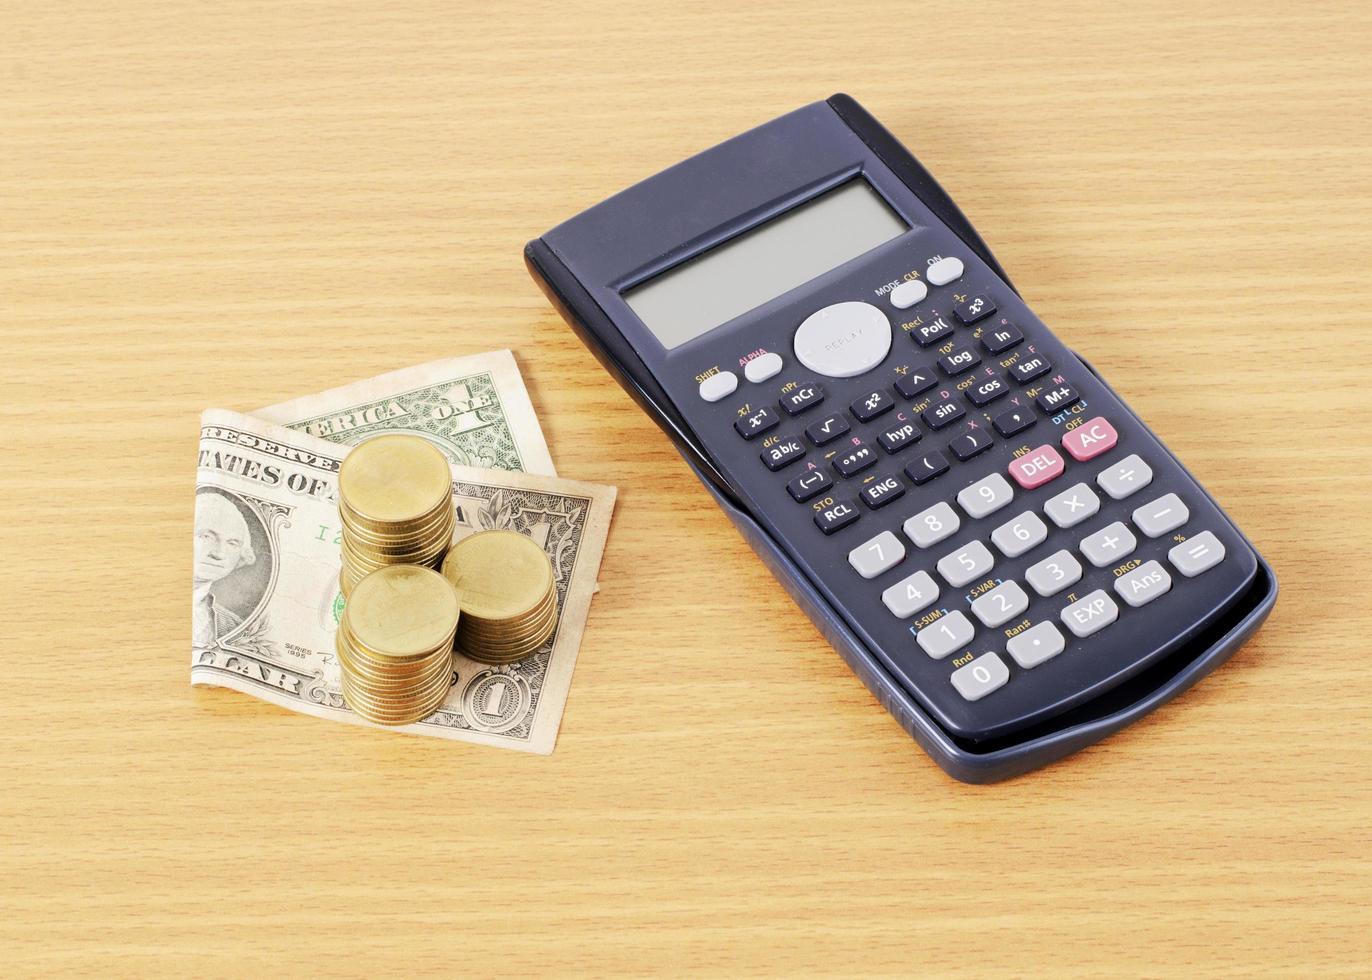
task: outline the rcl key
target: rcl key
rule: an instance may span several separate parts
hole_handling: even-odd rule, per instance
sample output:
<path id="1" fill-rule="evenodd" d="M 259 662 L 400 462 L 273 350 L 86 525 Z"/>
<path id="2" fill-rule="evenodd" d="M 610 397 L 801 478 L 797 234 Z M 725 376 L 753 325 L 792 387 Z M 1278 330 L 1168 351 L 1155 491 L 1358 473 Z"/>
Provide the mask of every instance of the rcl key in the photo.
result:
<path id="1" fill-rule="evenodd" d="M 814 518 L 816 526 L 826 535 L 831 534 L 857 521 L 860 516 L 860 512 L 854 503 L 841 500 L 817 511 Z"/>

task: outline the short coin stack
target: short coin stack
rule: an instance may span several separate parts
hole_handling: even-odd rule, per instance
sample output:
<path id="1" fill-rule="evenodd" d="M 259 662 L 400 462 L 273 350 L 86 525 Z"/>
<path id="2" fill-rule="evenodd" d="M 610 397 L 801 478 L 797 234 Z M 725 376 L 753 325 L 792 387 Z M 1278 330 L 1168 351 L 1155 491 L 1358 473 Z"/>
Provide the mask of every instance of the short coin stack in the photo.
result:
<path id="1" fill-rule="evenodd" d="M 384 566 L 406 564 L 435 566 L 442 558 L 451 541 L 454 525 L 451 470 L 441 451 L 420 437 L 405 435 L 386 435 L 367 440 L 352 449 L 343 460 L 339 476 L 339 507 L 342 526 L 342 567 L 339 583 L 346 598 L 366 575 Z"/>
<path id="2" fill-rule="evenodd" d="M 458 650 L 473 660 L 489 664 L 509 664 L 531 655 L 549 639 L 557 625 L 558 608 L 552 565 L 543 549 L 527 536 L 512 530 L 493 530 L 476 533 L 454 544 L 443 563 L 442 573 L 460 595 L 461 621 L 457 630 Z"/>
<path id="3" fill-rule="evenodd" d="M 350 708 L 365 719 L 381 725 L 405 725 L 431 715 L 444 701 L 452 681 L 452 650 L 460 613 L 460 598 L 446 579 L 433 569 L 412 565 L 386 566 L 362 578 L 348 597 L 335 639 L 341 668 L 344 699 Z"/>

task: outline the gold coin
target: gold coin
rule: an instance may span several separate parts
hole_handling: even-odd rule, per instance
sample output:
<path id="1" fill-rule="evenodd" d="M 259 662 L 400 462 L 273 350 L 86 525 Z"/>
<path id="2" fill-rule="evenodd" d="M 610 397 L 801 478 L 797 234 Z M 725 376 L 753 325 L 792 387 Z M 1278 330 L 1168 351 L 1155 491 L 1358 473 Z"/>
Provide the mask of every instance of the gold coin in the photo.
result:
<path id="1" fill-rule="evenodd" d="M 438 529 L 452 522 L 454 518 L 454 509 L 450 500 L 440 501 L 440 506 L 431 514 L 404 523 L 375 526 L 356 517 L 340 497 L 339 515 L 344 529 L 359 539 L 386 543 L 424 537 L 436 533 Z"/>
<path id="2" fill-rule="evenodd" d="M 452 482 L 451 471 L 444 455 L 429 442 L 417 436 L 392 434 L 366 440 L 355 447 L 344 457 L 339 474 L 339 487 L 341 498 L 353 513 L 364 520 L 385 524 L 394 524 L 417 520 L 432 515 L 438 502 L 450 499 Z"/>
<path id="3" fill-rule="evenodd" d="M 544 600 L 553 582 L 551 563 L 543 549 L 529 537 L 512 530 L 491 530 L 477 533 L 458 541 L 450 549 L 443 563 L 443 575 L 462 593 L 463 612 L 482 619 L 503 620 L 528 614 Z"/>
<path id="4" fill-rule="evenodd" d="M 452 657 L 450 646 L 429 658 L 412 663 L 390 664 L 383 665 L 358 652 L 348 641 L 346 636 L 341 630 L 335 642 L 341 668 L 356 680 L 369 686 L 387 690 L 418 687 L 438 674 L 451 671 Z"/>
<path id="5" fill-rule="evenodd" d="M 418 720 L 432 714 L 445 700 L 450 689 L 450 682 L 446 677 L 442 682 L 423 692 L 421 696 L 406 701 L 389 701 L 372 697 L 345 677 L 343 684 L 344 697 L 349 706 L 371 720 L 386 724 L 402 724 Z"/>
<path id="6" fill-rule="evenodd" d="M 384 651 L 387 655 L 404 658 L 415 658 L 431 652 L 453 635 L 459 616 L 459 594 L 445 578 L 430 568 L 413 565 L 389 565 L 370 573 L 357 584 L 345 605 L 344 614 L 351 635 L 370 650 Z"/>
<path id="7" fill-rule="evenodd" d="M 552 609 L 541 619 L 517 631 L 502 633 L 483 632 L 472 629 L 459 629 L 457 635 L 458 642 L 467 645 L 477 645 L 493 650 L 525 646 L 534 641 L 542 642 L 553 628 L 557 620 L 556 610 Z"/>
<path id="8" fill-rule="evenodd" d="M 545 619 L 556 604 L 555 593 L 550 593 L 549 597 L 527 615 L 507 620 L 484 620 L 466 613 L 462 614 L 465 628 L 477 633 L 499 636 L 506 636 L 526 630 Z"/>

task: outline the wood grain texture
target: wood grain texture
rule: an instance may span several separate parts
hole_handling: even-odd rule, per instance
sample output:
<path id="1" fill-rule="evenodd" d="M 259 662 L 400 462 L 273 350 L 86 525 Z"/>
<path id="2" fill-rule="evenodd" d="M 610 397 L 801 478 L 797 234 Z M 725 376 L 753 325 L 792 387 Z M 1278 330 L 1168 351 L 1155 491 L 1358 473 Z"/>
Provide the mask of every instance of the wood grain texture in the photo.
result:
<path id="1" fill-rule="evenodd" d="M 788 4 L 200 4 L 6 3 L 0 72 L 0 321 L 3 325 L 3 681 L 0 685 L 0 962 L 6 975 L 533 974 L 1367 975 L 1372 954 L 1372 694 L 1368 438 L 1372 224 L 1372 15 L 1365 4 L 876 5 Z M 1275 565 L 1284 591 L 1267 629 L 1198 689 L 1101 745 L 1035 775 L 986 789 L 952 783 L 908 741 L 769 578 L 668 444 L 551 312 L 521 267 L 523 242 L 606 195 L 725 137 L 836 90 L 849 90 L 913 148 L 964 207 L 1040 315 L 1094 362 L 1214 493 Z M 549 759 L 329 725 L 230 692 L 188 687 L 190 527 L 198 412 L 207 405 L 249 409 L 413 363 L 502 346 L 516 350 L 560 473 L 618 484 L 620 500 L 557 751 Z"/>

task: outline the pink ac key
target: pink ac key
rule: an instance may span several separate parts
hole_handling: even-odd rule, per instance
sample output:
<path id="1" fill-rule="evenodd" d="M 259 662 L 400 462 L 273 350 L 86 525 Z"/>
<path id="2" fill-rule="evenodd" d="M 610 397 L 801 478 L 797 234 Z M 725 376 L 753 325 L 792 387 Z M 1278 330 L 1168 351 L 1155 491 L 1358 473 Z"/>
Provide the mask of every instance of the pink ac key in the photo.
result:
<path id="1" fill-rule="evenodd" d="M 1062 457 L 1053 446 L 1045 444 L 1010 462 L 1008 469 L 1010 473 L 1023 489 L 1030 490 L 1046 484 L 1062 474 L 1065 468 L 1065 463 Z"/>
<path id="2" fill-rule="evenodd" d="M 1062 437 L 1062 444 L 1075 460 L 1082 462 L 1087 461 L 1111 449 L 1117 444 L 1118 434 L 1112 425 L 1102 417 L 1096 417 L 1069 431 Z"/>

